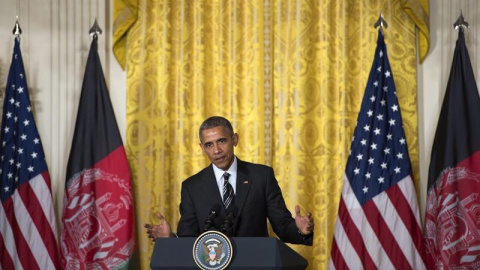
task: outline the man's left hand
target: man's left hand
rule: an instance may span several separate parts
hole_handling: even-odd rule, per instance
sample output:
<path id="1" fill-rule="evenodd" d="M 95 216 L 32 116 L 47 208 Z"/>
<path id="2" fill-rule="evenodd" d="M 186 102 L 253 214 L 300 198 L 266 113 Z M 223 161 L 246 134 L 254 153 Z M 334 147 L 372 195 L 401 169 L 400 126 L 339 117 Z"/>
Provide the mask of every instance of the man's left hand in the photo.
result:
<path id="1" fill-rule="evenodd" d="M 297 205 L 295 208 L 295 214 L 296 212 L 295 218 L 295 222 L 298 229 L 301 234 L 305 236 L 310 234 L 313 233 L 314 227 L 314 220 L 311 213 L 309 212 L 304 216 L 300 216 L 300 207 Z"/>

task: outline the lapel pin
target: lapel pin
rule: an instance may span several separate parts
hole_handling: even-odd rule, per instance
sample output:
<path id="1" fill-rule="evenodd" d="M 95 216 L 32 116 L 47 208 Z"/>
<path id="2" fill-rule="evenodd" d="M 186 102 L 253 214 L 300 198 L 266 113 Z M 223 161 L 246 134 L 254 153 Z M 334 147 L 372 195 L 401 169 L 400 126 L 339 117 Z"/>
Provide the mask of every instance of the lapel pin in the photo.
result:
<path id="1" fill-rule="evenodd" d="M 244 184 L 248 184 L 248 180 L 246 180 L 242 183 Z"/>

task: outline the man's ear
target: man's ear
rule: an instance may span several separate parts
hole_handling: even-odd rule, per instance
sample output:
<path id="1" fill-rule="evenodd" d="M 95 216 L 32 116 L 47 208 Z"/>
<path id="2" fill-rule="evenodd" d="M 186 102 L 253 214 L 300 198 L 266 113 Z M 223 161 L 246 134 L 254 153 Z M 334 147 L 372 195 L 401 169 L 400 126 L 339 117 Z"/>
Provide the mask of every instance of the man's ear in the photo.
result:
<path id="1" fill-rule="evenodd" d="M 236 133 L 235 133 L 232 138 L 233 140 L 234 147 L 235 145 L 236 147 L 239 141 L 239 135 Z"/>
<path id="2" fill-rule="evenodd" d="M 202 142 L 200 142 L 199 144 L 200 148 L 201 146 L 202 152 L 205 152 Z"/>

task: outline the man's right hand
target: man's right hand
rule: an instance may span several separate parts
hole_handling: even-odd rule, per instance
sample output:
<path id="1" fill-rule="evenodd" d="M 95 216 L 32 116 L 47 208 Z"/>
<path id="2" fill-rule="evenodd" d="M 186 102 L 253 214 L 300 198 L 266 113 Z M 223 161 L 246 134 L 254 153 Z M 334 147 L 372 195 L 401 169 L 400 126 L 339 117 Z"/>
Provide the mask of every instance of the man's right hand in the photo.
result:
<path id="1" fill-rule="evenodd" d="M 143 224 L 146 229 L 147 236 L 154 242 L 156 238 L 160 237 L 165 238 L 174 236 L 170 227 L 170 226 L 161 213 L 157 213 L 156 215 L 160 220 L 160 224 L 154 224 L 156 225 L 148 224 Z"/>

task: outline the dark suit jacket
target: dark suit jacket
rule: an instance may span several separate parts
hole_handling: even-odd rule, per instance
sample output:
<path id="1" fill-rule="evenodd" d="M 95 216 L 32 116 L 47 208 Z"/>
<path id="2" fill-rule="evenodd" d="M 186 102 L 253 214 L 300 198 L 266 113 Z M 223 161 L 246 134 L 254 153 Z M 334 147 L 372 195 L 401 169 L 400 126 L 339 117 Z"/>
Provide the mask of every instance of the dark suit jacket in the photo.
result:
<path id="1" fill-rule="evenodd" d="M 313 245 L 313 234 L 305 238 L 299 233 L 291 213 L 287 208 L 272 168 L 267 166 L 242 161 L 237 158 L 238 165 L 235 201 L 238 210 L 237 217 L 234 221 L 234 237 L 268 237 L 267 218 L 270 222 L 275 233 L 282 241 L 295 244 Z M 182 183 L 180 208 L 181 218 L 178 224 L 177 236 L 197 236 L 203 233 L 205 221 L 211 209 L 214 204 L 224 205 L 217 185 L 212 164 L 189 178 Z M 222 206 L 222 210 L 216 222 L 216 228 L 220 228 L 220 222 L 225 219 L 225 210 Z"/>

